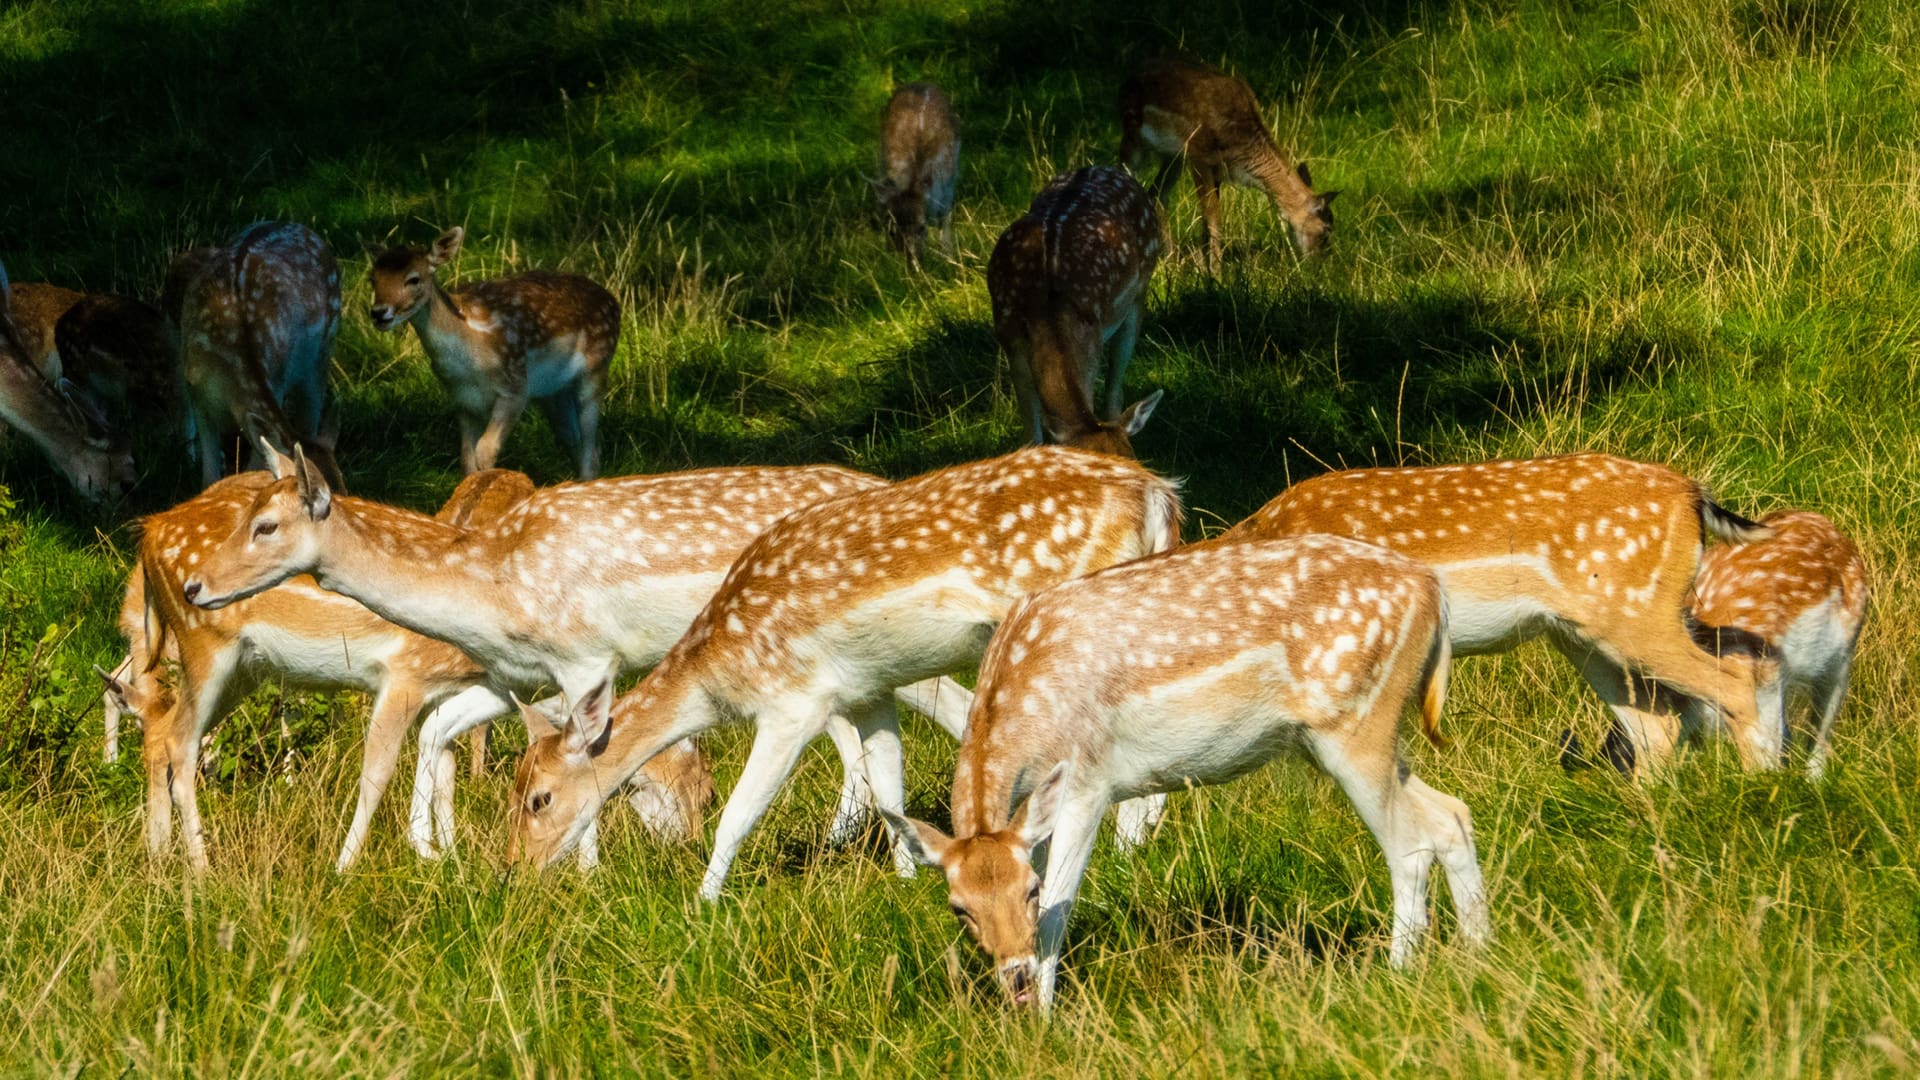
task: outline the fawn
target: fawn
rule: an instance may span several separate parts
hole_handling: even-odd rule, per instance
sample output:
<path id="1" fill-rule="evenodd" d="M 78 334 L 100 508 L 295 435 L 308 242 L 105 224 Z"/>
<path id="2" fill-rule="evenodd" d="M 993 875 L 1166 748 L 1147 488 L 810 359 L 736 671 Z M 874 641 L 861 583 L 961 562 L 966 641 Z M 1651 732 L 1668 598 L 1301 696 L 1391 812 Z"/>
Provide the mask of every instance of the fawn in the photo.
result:
<path id="1" fill-rule="evenodd" d="M 11 316 L 11 293 L 4 267 L 0 267 L 0 422 L 23 433 L 36 444 L 82 496 L 97 502 L 117 501 L 135 481 L 132 457 L 124 448 L 112 446 L 107 438 L 91 430 L 87 418 L 46 379 L 37 363 L 46 355 L 35 355 Z"/>
<path id="2" fill-rule="evenodd" d="M 882 176 L 873 181 L 874 192 L 886 214 L 888 239 L 916 269 L 924 258 L 929 225 L 941 228 L 944 247 L 952 251 L 951 215 L 957 179 L 960 144 L 951 104 L 946 94 L 933 83 L 913 83 L 900 87 L 890 98 L 883 115 L 881 131 Z"/>

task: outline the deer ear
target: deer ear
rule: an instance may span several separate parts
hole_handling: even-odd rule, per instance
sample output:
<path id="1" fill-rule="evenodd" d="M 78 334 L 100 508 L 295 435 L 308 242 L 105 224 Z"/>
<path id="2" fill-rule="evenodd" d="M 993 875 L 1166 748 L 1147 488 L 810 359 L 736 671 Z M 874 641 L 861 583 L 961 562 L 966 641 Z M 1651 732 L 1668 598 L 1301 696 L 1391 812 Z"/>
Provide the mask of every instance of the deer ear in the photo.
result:
<path id="1" fill-rule="evenodd" d="M 606 750 L 610 736 L 610 712 L 613 699 L 613 682 L 610 674 L 572 704 L 564 730 L 569 751 L 584 751 L 590 756 L 597 756 Z"/>
<path id="2" fill-rule="evenodd" d="M 1341 192 L 1338 188 L 1335 190 L 1321 193 L 1317 196 L 1318 202 L 1321 207 L 1329 207 Z"/>
<path id="3" fill-rule="evenodd" d="M 430 265 L 437 267 L 451 261 L 461 249 L 464 237 L 464 229 L 460 226 L 453 226 L 438 236 L 429 249 L 427 257 Z"/>
<path id="4" fill-rule="evenodd" d="M 1137 434 L 1145 425 L 1164 396 L 1164 390 L 1160 389 L 1129 407 L 1119 416 L 1118 425 L 1122 427 L 1126 435 L 1130 437 Z"/>
<path id="5" fill-rule="evenodd" d="M 882 808 L 882 813 L 891 831 L 919 866 L 941 867 L 953 843 L 952 838 L 933 825 Z"/>
<path id="6" fill-rule="evenodd" d="M 297 442 L 294 447 L 293 472 L 297 482 L 297 490 L 311 520 L 317 522 L 325 520 L 330 513 L 332 492 L 320 470 L 309 461 L 302 447 Z"/>
<path id="7" fill-rule="evenodd" d="M 102 680 L 104 692 L 112 697 L 117 707 L 128 712 L 134 711 L 129 704 L 127 695 L 128 687 L 112 674 L 98 665 L 93 665 L 93 671 Z"/>
<path id="8" fill-rule="evenodd" d="M 1296 168 L 1296 173 L 1299 179 L 1311 190 L 1312 182 L 1310 170 L 1307 164 L 1303 161 L 1298 164 Z"/>
<path id="9" fill-rule="evenodd" d="M 1063 761 L 1056 765 L 1032 791 L 1013 817 L 1009 827 L 1019 834 L 1023 844 L 1031 849 L 1052 835 L 1059 807 L 1063 804 L 1070 767 L 1067 762 Z"/>
<path id="10" fill-rule="evenodd" d="M 295 475 L 295 461 L 283 453 L 263 434 L 255 434 L 254 438 L 259 445 L 270 472 L 275 479 L 282 479 Z M 250 414 L 246 422 L 249 430 L 256 430 L 256 419 Z"/>

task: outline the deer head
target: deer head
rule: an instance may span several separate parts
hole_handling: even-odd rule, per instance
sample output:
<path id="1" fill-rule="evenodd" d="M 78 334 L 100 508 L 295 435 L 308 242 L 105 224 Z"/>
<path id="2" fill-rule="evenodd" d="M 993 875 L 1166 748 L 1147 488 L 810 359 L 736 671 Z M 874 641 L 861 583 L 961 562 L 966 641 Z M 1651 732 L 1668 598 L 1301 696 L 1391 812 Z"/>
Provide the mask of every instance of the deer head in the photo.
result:
<path id="1" fill-rule="evenodd" d="M 394 330 L 415 316 L 432 297 L 437 269 L 452 260 L 462 248 L 465 229 L 455 226 L 446 230 L 425 250 L 402 244 L 391 248 L 377 256 L 371 268 L 372 300 L 370 316 L 376 328 L 383 331 Z"/>

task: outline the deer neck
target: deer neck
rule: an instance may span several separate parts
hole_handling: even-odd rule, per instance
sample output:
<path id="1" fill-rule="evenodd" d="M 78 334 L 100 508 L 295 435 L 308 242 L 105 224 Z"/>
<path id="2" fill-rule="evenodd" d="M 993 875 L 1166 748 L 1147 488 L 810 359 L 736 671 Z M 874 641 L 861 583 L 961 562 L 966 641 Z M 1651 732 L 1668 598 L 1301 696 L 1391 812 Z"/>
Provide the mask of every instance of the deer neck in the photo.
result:
<path id="1" fill-rule="evenodd" d="M 717 725 L 720 716 L 703 675 L 704 666 L 696 649 L 677 647 L 614 707 L 605 749 L 596 761 L 595 775 L 601 803 L 613 797 L 647 762 L 674 744 Z"/>
<path id="2" fill-rule="evenodd" d="M 75 427 L 57 396 L 36 369 L 18 360 L 9 351 L 0 357 L 0 420 L 24 433 L 44 450 L 53 461 L 60 462 L 83 455 L 92 449 L 84 434 Z"/>
<path id="3" fill-rule="evenodd" d="M 435 278 L 430 280 L 430 294 L 427 302 L 409 319 L 429 356 L 438 365 L 444 365 L 453 354 L 472 355 L 481 349 L 483 334 L 468 323 L 452 295 Z"/>
<path id="4" fill-rule="evenodd" d="M 985 835 L 1005 829 L 1011 821 L 1014 798 L 1042 779 L 1055 762 L 1074 755 L 1070 751 L 1057 754 L 1049 761 L 1046 750 L 1060 748 L 1036 745 L 990 710 L 976 707 L 958 755 L 951 799 L 951 821 L 955 838 Z"/>
<path id="5" fill-rule="evenodd" d="M 1290 166 L 1269 138 L 1255 142 L 1245 152 L 1241 167 L 1256 179 L 1282 213 L 1291 221 L 1298 221 L 1312 212 L 1314 193 Z"/>
<path id="6" fill-rule="evenodd" d="M 350 597 L 388 621 L 472 653 L 485 654 L 485 645 L 499 637 L 500 614 L 491 600 L 491 582 L 486 569 L 499 561 L 475 553 L 466 531 L 417 513 L 336 495 L 321 553 L 311 573 L 323 588 Z"/>

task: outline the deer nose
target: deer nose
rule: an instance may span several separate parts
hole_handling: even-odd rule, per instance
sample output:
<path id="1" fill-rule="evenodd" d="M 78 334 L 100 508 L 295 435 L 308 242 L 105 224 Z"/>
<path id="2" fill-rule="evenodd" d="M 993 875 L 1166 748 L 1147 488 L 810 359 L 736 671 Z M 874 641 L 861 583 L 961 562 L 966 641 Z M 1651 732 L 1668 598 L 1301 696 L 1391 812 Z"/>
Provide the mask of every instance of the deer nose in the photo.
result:
<path id="1" fill-rule="evenodd" d="M 190 581 L 184 585 L 183 592 L 185 599 L 189 602 L 194 602 L 201 591 L 201 584 L 196 581 Z"/>
<path id="2" fill-rule="evenodd" d="M 372 307 L 370 313 L 373 320 L 377 322 L 383 323 L 391 319 L 393 312 L 392 306 L 380 305 Z"/>

